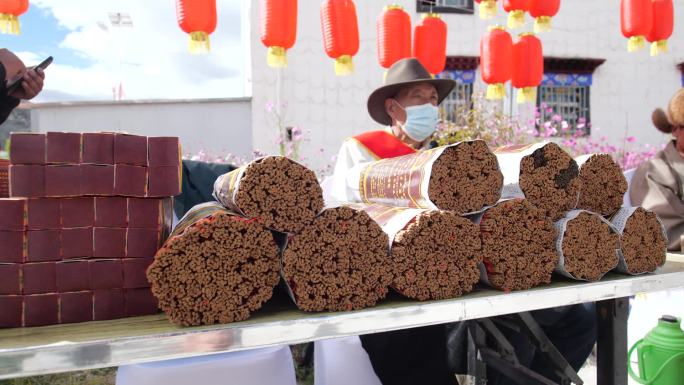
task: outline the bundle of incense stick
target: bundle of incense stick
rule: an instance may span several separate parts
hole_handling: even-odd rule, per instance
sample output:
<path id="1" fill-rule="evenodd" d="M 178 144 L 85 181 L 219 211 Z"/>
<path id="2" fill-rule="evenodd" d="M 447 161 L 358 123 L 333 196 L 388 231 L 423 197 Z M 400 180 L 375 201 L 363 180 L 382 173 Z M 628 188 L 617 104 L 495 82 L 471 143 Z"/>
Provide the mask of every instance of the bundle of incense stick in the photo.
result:
<path id="1" fill-rule="evenodd" d="M 158 298 L 160 307 L 172 322 L 184 326 L 234 322 L 246 319 L 272 296 L 273 289 L 278 282 L 280 265 L 279 250 L 270 231 L 256 221 L 246 219 L 228 210 L 219 204 L 214 202 L 195 206 L 181 220 L 170 237 L 158 252 L 147 273 L 154 295 Z"/>
<path id="2" fill-rule="evenodd" d="M 342 206 L 326 209 L 298 234 L 289 236 L 288 244 L 283 253 L 283 264 L 282 275 L 292 298 L 299 309 L 306 311 L 340 311 L 360 309 L 374 305 L 387 294 L 389 285 L 393 279 L 393 272 L 388 250 L 388 238 L 379 226 L 362 210 Z"/>
<path id="3" fill-rule="evenodd" d="M 581 183 L 581 188 L 579 200 L 577 208 L 594 212 L 603 215 L 610 215 L 617 211 L 622 205 L 625 193 L 628 187 L 627 181 L 619 165 L 607 154 L 595 154 L 579 157 L 576 160 L 580 167 L 579 176 Z"/>
<path id="4" fill-rule="evenodd" d="M 620 236 L 612 224 L 598 214 L 582 210 L 574 210 L 567 213 L 564 218 L 555 223 L 558 233 L 556 244 L 556 249 L 559 259 L 556 271 L 563 275 L 577 280 L 596 281 L 617 266 L 619 258 Z"/>
<path id="5" fill-rule="evenodd" d="M 523 199 L 514 199 L 499 203 L 474 219 L 480 226 L 482 241 L 483 263 L 481 267 L 481 280 L 493 287 L 505 290 L 521 290 L 530 288 L 550 282 L 552 274 L 557 262 L 557 257 L 555 253 L 555 243 L 556 231 L 553 222 L 545 214 L 543 210 L 536 207 L 527 200 Z"/>
<path id="6" fill-rule="evenodd" d="M 247 218 L 254 218 L 267 227 L 274 230 L 287 233 L 297 233 L 305 226 L 311 223 L 316 215 L 323 209 L 323 199 L 322 192 L 314 172 L 299 164 L 287 158 L 279 156 L 269 156 L 253 161 L 246 165 L 221 176 L 216 181 L 214 187 L 214 196 L 216 200 L 231 210 Z"/>
<path id="7" fill-rule="evenodd" d="M 504 176 L 503 199 L 518 198 L 524 197 L 531 203 L 544 211 L 546 215 L 555 220 L 561 219 L 564 213 L 576 207 L 581 186 L 578 167 L 574 159 L 554 143 L 545 142 L 531 145 L 508 146 L 499 148 L 494 151 L 497 157 Z"/>
<path id="8" fill-rule="evenodd" d="M 611 222 L 621 235 L 620 259 L 616 271 L 634 275 L 654 271 L 665 263 L 666 258 L 667 236 L 664 227 L 655 213 L 640 207 L 623 207 L 610 217 Z"/>
<path id="9" fill-rule="evenodd" d="M 382 228 L 389 238 L 392 261 L 395 271 L 395 277 L 391 287 L 406 297 L 422 300 L 452 298 L 470 292 L 479 279 L 479 270 L 478 266 L 482 259 L 479 229 L 470 221 L 452 212 L 437 210 L 397 208 L 374 204 L 356 206 L 367 212 Z"/>

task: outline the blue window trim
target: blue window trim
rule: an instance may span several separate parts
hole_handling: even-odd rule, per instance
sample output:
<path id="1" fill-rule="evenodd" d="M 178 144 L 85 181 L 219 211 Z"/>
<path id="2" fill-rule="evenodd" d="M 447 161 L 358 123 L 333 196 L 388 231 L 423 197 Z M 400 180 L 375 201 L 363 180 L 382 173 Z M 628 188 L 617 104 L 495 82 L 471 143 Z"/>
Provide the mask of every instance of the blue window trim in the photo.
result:
<path id="1" fill-rule="evenodd" d="M 592 86 L 593 78 L 592 74 L 577 74 L 555 73 L 545 73 L 543 77 L 541 85 L 544 86 Z"/>

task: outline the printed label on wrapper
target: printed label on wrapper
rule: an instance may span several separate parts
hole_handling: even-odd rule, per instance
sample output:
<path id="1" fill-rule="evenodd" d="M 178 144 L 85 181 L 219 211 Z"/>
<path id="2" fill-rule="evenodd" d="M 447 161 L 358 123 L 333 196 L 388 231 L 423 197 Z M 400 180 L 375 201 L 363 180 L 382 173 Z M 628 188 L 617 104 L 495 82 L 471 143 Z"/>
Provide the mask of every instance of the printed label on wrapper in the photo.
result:
<path id="1" fill-rule="evenodd" d="M 365 211 L 383 230 L 388 235 L 390 250 L 397 233 L 402 230 L 413 220 L 427 209 L 417 209 L 387 206 L 378 204 L 349 204 L 348 206 L 355 209 Z"/>
<path id="2" fill-rule="evenodd" d="M 217 214 L 222 213 L 238 217 L 238 214 L 234 213 L 217 202 L 208 202 L 199 204 L 190 209 L 180 220 L 171 234 L 170 238 L 183 234 L 187 228 L 203 219 L 208 218 Z"/>
<path id="3" fill-rule="evenodd" d="M 245 215 L 243 211 L 238 206 L 236 200 L 237 194 L 240 184 L 242 178 L 246 169 L 252 163 L 244 165 L 232 171 L 222 175 L 217 178 L 214 184 L 214 188 L 213 195 L 215 199 L 226 207 L 241 215 Z"/>

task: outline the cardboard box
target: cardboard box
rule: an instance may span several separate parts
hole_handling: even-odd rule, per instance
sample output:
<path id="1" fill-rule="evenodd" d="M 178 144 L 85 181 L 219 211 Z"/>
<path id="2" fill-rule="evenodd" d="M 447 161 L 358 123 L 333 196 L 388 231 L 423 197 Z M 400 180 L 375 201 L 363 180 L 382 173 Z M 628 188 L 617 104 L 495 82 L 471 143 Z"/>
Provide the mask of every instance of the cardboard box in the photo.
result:
<path id="1" fill-rule="evenodd" d="M 38 294 L 53 293 L 57 291 L 56 278 L 56 267 L 54 262 L 46 262 L 42 263 L 28 263 L 22 265 L 22 272 L 23 286 L 22 290 L 24 295 L 31 294 Z"/>
<path id="2" fill-rule="evenodd" d="M 114 195 L 133 197 L 143 197 L 146 195 L 147 187 L 147 167 L 141 166 L 136 166 L 121 164 L 117 164 L 115 167 L 115 172 Z"/>
<path id="3" fill-rule="evenodd" d="M 60 201 L 57 199 L 41 198 L 43 199 L 29 199 L 27 202 L 27 219 L 28 217 L 27 228 L 30 230 L 36 230 L 57 229 L 61 228 Z"/>
<path id="4" fill-rule="evenodd" d="M 129 228 L 127 230 L 127 243 L 126 258 L 147 258 L 154 257 L 161 245 L 160 238 L 161 229 L 151 229 Z"/>
<path id="5" fill-rule="evenodd" d="M 151 287 L 146 275 L 147 268 L 151 265 L 155 258 L 135 258 L 131 259 L 123 259 L 123 288 L 130 289 Z"/>
<path id="6" fill-rule="evenodd" d="M 92 195 L 109 196 L 114 195 L 114 182 L 115 178 L 113 165 L 80 165 L 80 190 L 82 195 Z"/>
<path id="7" fill-rule="evenodd" d="M 0 264 L 0 295 L 18 295 L 22 294 L 21 279 L 21 264 Z"/>
<path id="8" fill-rule="evenodd" d="M 123 272 L 121 260 L 90 260 L 89 262 L 90 285 L 91 289 L 95 290 L 100 289 L 104 289 L 123 288 Z"/>
<path id="9" fill-rule="evenodd" d="M 129 227 L 136 228 L 157 228 L 162 226 L 162 200 L 157 198 L 128 198 L 128 221 Z"/>
<path id="10" fill-rule="evenodd" d="M 80 186 L 81 182 L 81 171 L 79 165 L 47 165 L 45 171 L 45 196 L 50 197 L 73 197 L 81 195 Z"/>
<path id="11" fill-rule="evenodd" d="M 61 250 L 61 234 L 60 230 L 29 230 L 27 233 L 27 247 L 28 253 L 26 259 L 27 262 L 57 261 L 62 259 Z"/>
<path id="12" fill-rule="evenodd" d="M 148 197 L 169 197 L 179 195 L 181 192 L 180 168 L 177 166 L 163 166 L 159 167 L 148 167 Z"/>
<path id="13" fill-rule="evenodd" d="M 83 145 L 82 150 L 82 163 L 89 164 L 111 165 L 114 164 L 114 133 L 84 133 L 82 136 L 82 141 Z"/>
<path id="14" fill-rule="evenodd" d="M 0 201 L 0 231 L 22 231 L 26 229 L 26 216 L 27 204 L 26 199 L 20 198 L 2 198 Z"/>
<path id="15" fill-rule="evenodd" d="M 33 198 L 44 197 L 46 192 L 46 184 L 45 166 L 39 165 L 10 165 L 9 168 L 10 192 L 10 197 L 24 197 Z"/>
<path id="16" fill-rule="evenodd" d="M 93 306 L 94 312 L 94 320 L 107 320 L 120 318 L 124 317 L 124 297 L 122 289 L 109 289 L 105 290 L 94 290 L 94 302 Z"/>
<path id="17" fill-rule="evenodd" d="M 162 166 L 173 166 L 178 167 L 181 162 L 181 151 L 179 139 L 178 137 L 148 137 L 148 150 L 149 166 L 153 167 Z"/>
<path id="18" fill-rule="evenodd" d="M 127 164 L 132 165 L 147 166 L 148 162 L 147 145 L 147 137 L 134 135 L 122 134 L 116 133 L 114 139 L 114 164 Z"/>
<path id="19" fill-rule="evenodd" d="M 47 132 L 47 164 L 79 164 L 81 159 L 81 133 L 57 132 Z"/>
<path id="20" fill-rule="evenodd" d="M 28 327 L 37 326 L 41 326 L 58 324 L 59 320 L 59 312 L 58 308 L 59 296 L 53 293 L 54 294 L 32 295 L 24 296 L 24 326 Z"/>
<path id="21" fill-rule="evenodd" d="M 93 227 L 95 220 L 95 207 L 94 198 L 90 197 L 79 197 L 75 198 L 61 199 L 61 220 L 64 228 Z"/>
<path id="22" fill-rule="evenodd" d="M 94 232 L 92 227 L 86 227 L 82 228 L 65 228 L 61 230 L 61 237 L 62 259 L 83 259 L 92 258 L 94 255 Z"/>
<path id="23" fill-rule="evenodd" d="M 61 293 L 85 290 L 90 290 L 90 284 L 89 261 L 83 260 L 74 260 L 72 261 L 57 262 L 55 265 L 56 275 L 56 291 Z"/>
<path id="24" fill-rule="evenodd" d="M 0 328 L 14 328 L 22 326 L 23 310 L 23 296 L 10 296 L 0 295 L 0 307 L 3 311 L 0 312 Z"/>
<path id="25" fill-rule="evenodd" d="M 124 289 L 125 305 L 125 316 L 128 317 L 157 314 L 159 312 L 158 305 L 158 301 L 149 288 L 142 288 L 138 289 Z"/>
<path id="26" fill-rule="evenodd" d="M 95 227 L 127 227 L 127 203 L 126 198 L 120 197 L 95 197 Z"/>
<path id="27" fill-rule="evenodd" d="M 46 163 L 46 138 L 45 134 L 31 133 L 10 133 L 10 151 L 9 155 L 11 164 L 35 164 L 42 165 Z"/>
<path id="28" fill-rule="evenodd" d="M 61 324 L 68 323 L 72 323 L 92 321 L 93 319 L 93 294 L 89 291 L 82 291 L 80 292 L 63 293 L 59 294 L 59 310 L 60 308 L 59 321 Z"/>
<path id="29" fill-rule="evenodd" d="M 22 263 L 26 261 L 26 233 L 22 231 L 0 231 L 0 263 Z"/>

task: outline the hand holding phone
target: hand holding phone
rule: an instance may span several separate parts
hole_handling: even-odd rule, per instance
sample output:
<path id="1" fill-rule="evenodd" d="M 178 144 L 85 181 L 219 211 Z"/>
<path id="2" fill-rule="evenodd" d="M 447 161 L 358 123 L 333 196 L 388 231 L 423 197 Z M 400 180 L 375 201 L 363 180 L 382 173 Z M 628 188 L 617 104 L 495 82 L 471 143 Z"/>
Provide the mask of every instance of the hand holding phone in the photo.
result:
<path id="1" fill-rule="evenodd" d="M 49 56 L 49 57 L 35 67 L 27 69 L 27 71 L 20 77 L 11 83 L 7 85 L 7 94 L 12 94 L 21 89 L 24 79 L 27 75 L 28 70 L 32 69 L 36 70 L 39 69 L 43 70 L 49 66 L 53 60 L 53 56 Z M 42 77 L 38 83 L 39 84 L 34 84 L 32 88 L 36 88 L 37 89 L 27 90 L 20 95 L 17 96 L 23 99 L 30 99 L 38 94 L 42 89 Z"/>

